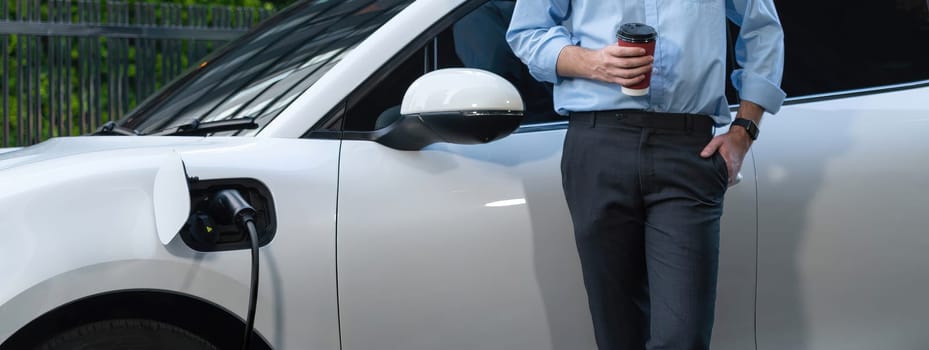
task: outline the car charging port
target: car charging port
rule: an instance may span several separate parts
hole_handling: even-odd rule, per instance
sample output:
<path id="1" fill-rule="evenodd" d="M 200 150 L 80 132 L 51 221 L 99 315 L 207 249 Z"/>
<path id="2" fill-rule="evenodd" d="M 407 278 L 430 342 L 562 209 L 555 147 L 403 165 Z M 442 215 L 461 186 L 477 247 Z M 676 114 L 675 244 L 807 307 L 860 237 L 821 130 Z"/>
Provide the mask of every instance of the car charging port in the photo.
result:
<path id="1" fill-rule="evenodd" d="M 257 231 L 259 246 L 264 246 L 271 242 L 275 234 L 276 224 L 273 202 L 270 192 L 264 184 L 254 179 L 245 178 L 204 180 L 194 178 L 189 181 L 191 209 L 187 222 L 180 231 L 181 239 L 192 249 L 203 252 L 208 252 L 250 249 L 250 241 L 247 234 L 232 221 L 221 220 L 212 212 L 216 209 L 210 207 L 218 194 L 225 190 L 237 190 L 244 201 L 254 208 L 254 221 Z"/>

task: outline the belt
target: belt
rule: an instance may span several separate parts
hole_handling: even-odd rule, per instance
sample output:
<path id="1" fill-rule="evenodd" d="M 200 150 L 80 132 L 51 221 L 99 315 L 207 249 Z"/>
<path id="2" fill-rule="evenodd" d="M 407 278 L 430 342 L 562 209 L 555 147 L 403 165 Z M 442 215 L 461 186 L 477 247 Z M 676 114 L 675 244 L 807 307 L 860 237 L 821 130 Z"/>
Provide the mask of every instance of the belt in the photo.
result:
<path id="1" fill-rule="evenodd" d="M 570 121 L 586 124 L 593 126 L 600 125 L 627 126 L 645 128 L 673 130 L 692 131 L 711 133 L 714 131 L 715 123 L 713 119 L 706 115 L 683 113 L 674 113 L 652 112 L 640 110 L 604 110 L 606 111 L 570 112 Z"/>

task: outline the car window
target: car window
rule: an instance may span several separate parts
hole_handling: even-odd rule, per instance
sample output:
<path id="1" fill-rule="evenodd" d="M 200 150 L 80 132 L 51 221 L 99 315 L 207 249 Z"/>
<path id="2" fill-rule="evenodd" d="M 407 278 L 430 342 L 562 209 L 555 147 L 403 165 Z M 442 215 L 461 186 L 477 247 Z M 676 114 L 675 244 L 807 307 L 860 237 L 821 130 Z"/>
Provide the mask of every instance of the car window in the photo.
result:
<path id="1" fill-rule="evenodd" d="M 137 130 L 144 134 L 198 120 L 202 122 L 250 117 L 263 127 L 366 37 L 414 0 L 345 0 L 341 1 L 315 0 L 300 2 L 263 23 L 257 28 L 202 62 L 199 67 L 143 103 L 119 122 L 121 126 Z M 239 134 L 255 134 L 260 129 L 244 130 Z"/>
<path id="2" fill-rule="evenodd" d="M 410 56 L 400 64 L 389 68 L 391 72 L 362 97 L 349 102 L 345 119 L 345 131 L 371 131 L 388 125 L 399 117 L 399 108 L 405 91 L 417 78 L 430 71 L 443 68 L 464 67 L 484 69 L 495 73 L 511 82 L 519 91 L 526 107 L 523 125 L 564 120 L 554 112 L 552 101 L 552 84 L 538 82 L 530 76 L 527 68 L 512 52 L 505 40 L 505 34 L 516 1 L 491 0 L 462 15 L 423 46 L 413 49 Z"/>
<path id="3" fill-rule="evenodd" d="M 452 40 L 446 39 L 443 43 L 454 43 L 440 48 L 439 52 L 448 52 L 439 56 L 439 68 L 452 67 L 465 67 L 482 69 L 493 72 L 509 81 L 518 89 L 525 105 L 525 112 L 522 124 L 533 124 L 565 119 L 554 112 L 552 94 L 553 84 L 536 81 L 530 74 L 527 67 L 514 54 L 505 39 L 505 34 L 517 2 L 496 0 L 485 3 L 456 22 L 451 29 Z"/>
<path id="4" fill-rule="evenodd" d="M 821 0 L 813 1 L 775 0 L 785 34 L 786 59 L 784 80 L 782 86 L 789 97 L 845 91 L 849 90 L 920 81 L 929 79 L 929 11 L 926 0 Z"/>

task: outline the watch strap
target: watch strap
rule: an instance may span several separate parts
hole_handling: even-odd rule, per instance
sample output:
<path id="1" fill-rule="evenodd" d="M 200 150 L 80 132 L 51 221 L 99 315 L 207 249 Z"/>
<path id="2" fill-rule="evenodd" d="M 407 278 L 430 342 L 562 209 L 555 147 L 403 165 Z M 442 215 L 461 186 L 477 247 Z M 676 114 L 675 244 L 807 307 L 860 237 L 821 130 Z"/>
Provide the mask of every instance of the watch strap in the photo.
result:
<path id="1" fill-rule="evenodd" d="M 738 126 L 744 128 L 747 132 L 749 136 L 753 141 L 757 140 L 760 131 L 757 125 L 754 121 L 748 119 L 742 118 L 737 118 L 732 121 L 732 126 Z"/>

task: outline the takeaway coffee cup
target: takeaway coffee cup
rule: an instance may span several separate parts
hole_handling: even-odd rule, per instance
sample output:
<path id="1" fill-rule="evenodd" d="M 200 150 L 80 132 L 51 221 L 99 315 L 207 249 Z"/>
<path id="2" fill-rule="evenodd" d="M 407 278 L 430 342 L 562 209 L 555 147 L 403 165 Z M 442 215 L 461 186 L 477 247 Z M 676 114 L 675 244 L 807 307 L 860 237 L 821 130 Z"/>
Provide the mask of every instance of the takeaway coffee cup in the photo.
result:
<path id="1" fill-rule="evenodd" d="M 640 47 L 645 49 L 648 56 L 654 55 L 657 33 L 653 27 L 639 23 L 626 23 L 621 26 L 617 33 L 618 45 L 625 47 Z M 623 86 L 622 91 L 624 94 L 632 96 L 643 96 L 648 94 L 651 76 L 652 72 L 650 71 L 645 74 L 645 78 L 638 84 L 629 87 Z"/>

